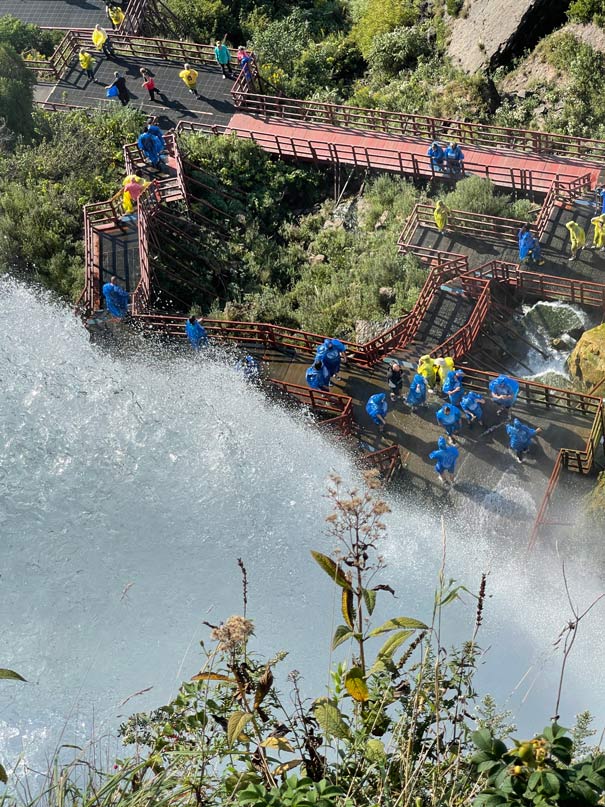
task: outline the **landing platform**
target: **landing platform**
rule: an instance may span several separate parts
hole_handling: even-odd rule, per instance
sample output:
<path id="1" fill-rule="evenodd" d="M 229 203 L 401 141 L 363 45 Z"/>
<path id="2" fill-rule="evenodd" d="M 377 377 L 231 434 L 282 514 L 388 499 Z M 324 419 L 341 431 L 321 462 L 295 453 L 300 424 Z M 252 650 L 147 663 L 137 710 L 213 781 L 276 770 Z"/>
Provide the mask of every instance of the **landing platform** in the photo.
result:
<path id="1" fill-rule="evenodd" d="M 130 104 L 148 115 L 157 116 L 160 127 L 164 129 L 173 128 L 180 120 L 197 121 L 209 124 L 225 125 L 233 114 L 234 108 L 230 93 L 232 82 L 223 78 L 219 67 L 193 65 L 199 74 L 198 88 L 201 98 L 197 99 L 188 91 L 178 74 L 182 69 L 182 64 L 161 60 L 141 60 L 118 56 L 111 60 L 95 53 L 94 80 L 89 80 L 76 62 L 62 80 L 55 85 L 50 85 L 45 100 L 57 103 L 65 103 L 95 108 L 107 108 L 108 104 L 119 105 L 118 99 L 107 99 L 105 89 L 114 79 L 114 72 L 119 71 L 125 76 L 131 99 Z M 143 66 L 151 71 L 160 92 L 160 100 L 152 103 L 147 92 L 141 85 L 142 81 L 139 71 Z"/>
<path id="2" fill-rule="evenodd" d="M 27 23 L 31 23 L 41 26 L 57 28 L 92 28 L 97 24 L 111 28 L 105 13 L 105 0 L 2 0 L 0 7 L 0 14 L 13 16 Z"/>

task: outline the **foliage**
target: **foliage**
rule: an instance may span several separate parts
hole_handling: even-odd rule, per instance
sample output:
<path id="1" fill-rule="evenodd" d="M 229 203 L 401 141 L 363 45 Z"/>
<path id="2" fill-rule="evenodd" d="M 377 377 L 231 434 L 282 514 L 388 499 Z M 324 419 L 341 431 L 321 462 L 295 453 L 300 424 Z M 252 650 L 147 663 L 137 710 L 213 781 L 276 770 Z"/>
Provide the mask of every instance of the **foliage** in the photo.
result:
<path id="1" fill-rule="evenodd" d="M 133 140 L 144 122 L 144 116 L 132 109 L 113 109 L 96 113 L 77 111 L 61 114 L 35 112 L 32 145 L 18 145 L 13 154 L 0 155 L 0 263 L 41 282 L 72 299 L 83 286 L 82 205 L 111 197 L 119 186 L 123 170 L 121 145 Z"/>
<path id="2" fill-rule="evenodd" d="M 559 805 L 596 805 L 605 791 L 605 755 L 597 753 L 589 759 L 572 763 L 574 745 L 566 729 L 554 722 L 533 739 L 526 741 L 514 741 L 514 746 L 509 748 L 485 729 L 473 733 L 473 742 L 479 750 L 471 760 L 479 773 L 487 775 L 486 785 L 474 801 L 474 807 L 526 806 L 533 805 L 540 807 Z"/>
<path id="3" fill-rule="evenodd" d="M 447 12 L 453 17 L 457 17 L 462 9 L 464 4 L 464 0 L 446 0 L 446 4 Z"/>
<path id="4" fill-rule="evenodd" d="M 530 210 L 536 207 L 527 200 L 519 200 L 512 202 L 510 196 L 497 193 L 494 185 L 490 180 L 474 176 L 470 176 L 458 182 L 455 188 L 444 196 L 444 200 L 447 206 L 453 209 L 494 216 L 531 221 Z"/>
<path id="5" fill-rule="evenodd" d="M 409 27 L 401 27 L 389 32 L 377 35 L 373 39 L 370 51 L 368 55 L 368 63 L 372 71 L 391 77 L 395 76 L 403 69 L 415 69 L 420 57 L 428 57 L 432 49 L 428 25 L 414 25 Z"/>
<path id="6" fill-rule="evenodd" d="M 9 44 L 0 44 L 0 122 L 5 123 L 10 133 L 28 138 L 32 132 L 32 119 L 33 89 L 34 81 L 33 74 L 25 66 L 21 58 Z M 9 139 L 2 138 L 5 143 Z"/>
<path id="7" fill-rule="evenodd" d="M 37 26 L 29 23 L 25 23 L 10 15 L 2 15 L 0 19 L 0 45 L 9 45 L 19 54 L 32 50 L 36 51 L 46 57 L 50 56 L 58 43 L 63 36 L 63 32 L 49 31 L 43 30 Z"/>
<path id="8" fill-rule="evenodd" d="M 416 0 L 366 0 L 362 12 L 353 27 L 352 34 L 364 56 L 368 57 L 371 52 L 375 37 L 401 27 L 412 25 L 418 21 L 420 16 L 420 3 Z"/>
<path id="9" fill-rule="evenodd" d="M 587 23 L 593 22 L 601 27 L 605 27 L 605 10 L 603 6 L 602 0 L 572 0 L 568 10 L 568 16 L 570 20 L 574 22 Z"/>
<path id="10" fill-rule="evenodd" d="M 226 33 L 232 45 L 237 46 L 238 42 L 233 41 L 239 34 L 239 23 L 229 4 L 221 0 L 169 0 L 168 7 L 178 18 L 183 33 L 186 33 L 188 39 L 203 43 L 213 43 L 217 39 L 222 39 Z"/>

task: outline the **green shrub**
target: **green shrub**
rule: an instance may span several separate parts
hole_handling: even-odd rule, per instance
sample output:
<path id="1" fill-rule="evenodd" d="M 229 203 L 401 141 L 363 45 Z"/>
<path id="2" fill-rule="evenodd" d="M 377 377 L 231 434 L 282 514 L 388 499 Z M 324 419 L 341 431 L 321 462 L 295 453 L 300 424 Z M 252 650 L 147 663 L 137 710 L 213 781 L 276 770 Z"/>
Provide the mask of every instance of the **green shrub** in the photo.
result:
<path id="1" fill-rule="evenodd" d="M 26 68 L 20 55 L 9 45 L 0 45 L 0 121 L 4 122 L 10 133 L 27 137 L 31 135 L 33 129 L 32 116 L 33 92 L 34 78 L 33 73 Z"/>
<path id="2" fill-rule="evenodd" d="M 387 76 L 394 76 L 404 69 L 414 69 L 420 57 L 429 55 L 432 49 L 427 34 L 427 26 L 413 25 L 415 26 L 398 28 L 390 32 L 379 34 L 374 38 L 368 58 L 368 62 L 371 69 Z"/>
<path id="3" fill-rule="evenodd" d="M 464 0 L 446 0 L 446 4 L 447 12 L 453 17 L 457 17 L 459 14 L 464 4 Z"/>
<path id="4" fill-rule="evenodd" d="M 603 0 L 572 0 L 568 12 L 569 19 L 574 22 L 587 23 L 593 22 L 601 27 L 605 27 L 605 8 L 603 4 Z"/>
<path id="5" fill-rule="evenodd" d="M 221 0 L 167 0 L 167 7 L 179 18 L 182 29 L 186 34 L 187 38 L 196 42 L 205 43 L 213 43 L 217 38 L 221 40 L 226 33 L 233 34 L 239 31 L 239 24 L 229 5 Z"/>
<path id="6" fill-rule="evenodd" d="M 519 203 L 519 208 L 511 208 L 511 200 L 509 196 L 496 194 L 495 187 L 490 180 L 474 176 L 470 176 L 458 182 L 454 190 L 444 196 L 444 200 L 448 207 L 458 210 L 487 215 L 503 217 L 512 217 L 513 209 L 527 210 L 527 202 L 523 199 L 523 204 Z"/>
<path id="7" fill-rule="evenodd" d="M 10 15 L 0 16 L 0 45 L 10 45 L 18 53 L 33 50 L 47 57 L 52 54 L 58 42 L 65 33 L 56 31 L 44 31 L 35 25 L 24 22 Z"/>
<path id="8" fill-rule="evenodd" d="M 363 55 L 368 58 L 372 50 L 374 39 L 378 35 L 390 32 L 399 27 L 412 25 L 419 21 L 420 13 L 418 0 L 367 0 L 363 11 L 353 27 L 352 35 L 358 44 Z"/>

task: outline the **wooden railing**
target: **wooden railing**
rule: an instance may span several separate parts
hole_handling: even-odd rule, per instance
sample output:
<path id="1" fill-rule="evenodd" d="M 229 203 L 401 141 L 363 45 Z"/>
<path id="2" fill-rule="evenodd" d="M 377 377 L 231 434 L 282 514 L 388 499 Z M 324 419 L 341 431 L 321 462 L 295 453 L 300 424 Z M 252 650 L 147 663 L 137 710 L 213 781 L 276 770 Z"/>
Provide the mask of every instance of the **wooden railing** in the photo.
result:
<path id="1" fill-rule="evenodd" d="M 471 351 L 480 333 L 482 327 L 488 316 L 491 306 L 491 296 L 489 283 L 484 281 L 483 286 L 475 305 L 466 323 L 458 331 L 431 351 L 431 355 L 444 356 L 451 356 L 456 362 Z"/>
<path id="2" fill-rule="evenodd" d="M 391 481 L 394 476 L 403 466 L 400 447 L 397 445 L 392 445 L 383 449 L 365 454 L 356 461 L 356 465 L 362 469 L 376 468 L 385 484 Z"/>
<path id="3" fill-rule="evenodd" d="M 433 141 L 453 141 L 481 148 L 502 149 L 589 162 L 601 163 L 605 158 L 605 141 L 531 130 L 515 129 L 487 124 L 465 122 L 384 110 L 355 107 L 316 101 L 258 95 L 247 93 L 241 98 L 241 106 L 248 111 L 266 116 L 298 120 L 308 123 L 353 128 L 422 139 L 429 143 Z"/>
<path id="4" fill-rule="evenodd" d="M 327 413 L 331 416 L 318 422 L 321 427 L 329 426 L 338 428 L 345 435 L 351 434 L 354 428 L 352 399 L 348 396 L 335 393 L 326 392 L 275 379 L 268 379 L 269 383 L 278 390 L 319 412 Z"/>

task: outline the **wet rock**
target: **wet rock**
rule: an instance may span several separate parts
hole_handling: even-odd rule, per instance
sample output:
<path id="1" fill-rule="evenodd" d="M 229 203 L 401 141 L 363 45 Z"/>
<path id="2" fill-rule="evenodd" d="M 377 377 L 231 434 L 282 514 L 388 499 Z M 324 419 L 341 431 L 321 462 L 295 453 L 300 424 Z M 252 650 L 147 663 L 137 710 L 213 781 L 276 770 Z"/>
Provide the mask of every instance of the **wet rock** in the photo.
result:
<path id="1" fill-rule="evenodd" d="M 379 302 L 381 307 L 386 311 L 388 311 L 391 305 L 395 302 L 396 296 L 396 292 L 394 288 L 390 287 L 381 287 L 379 290 Z"/>
<path id="2" fill-rule="evenodd" d="M 310 256 L 309 261 L 312 265 L 323 263 L 325 262 L 325 258 L 326 256 L 322 254 L 318 254 Z"/>
<path id="3" fill-rule="evenodd" d="M 554 349 L 559 350 L 564 350 L 567 346 L 567 342 L 562 338 L 558 337 L 552 339 L 550 344 Z"/>
<path id="4" fill-rule="evenodd" d="M 525 322 L 532 325 L 551 339 L 562 338 L 564 334 L 582 333 L 584 329 L 584 322 L 582 314 L 572 306 L 566 303 L 538 302 L 524 316 Z"/>
<path id="5" fill-rule="evenodd" d="M 584 391 L 589 391 L 605 378 L 605 323 L 595 328 L 585 331 L 582 335 L 571 354 L 568 361 L 568 368 L 575 386 Z"/>
<path id="6" fill-rule="evenodd" d="M 601 472 L 598 477 L 595 486 L 590 494 L 586 497 L 585 510 L 588 521 L 594 526 L 605 528 L 605 472 Z"/>
<path id="7" fill-rule="evenodd" d="M 572 328 L 567 331 L 568 336 L 572 339 L 577 342 L 585 331 L 584 327 L 579 327 L 575 328 Z"/>
<path id="8" fill-rule="evenodd" d="M 392 327 L 399 320 L 391 318 L 387 318 L 381 322 L 364 320 L 357 320 L 355 324 L 355 341 L 358 343 L 364 343 L 370 341 L 384 331 Z"/>

